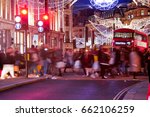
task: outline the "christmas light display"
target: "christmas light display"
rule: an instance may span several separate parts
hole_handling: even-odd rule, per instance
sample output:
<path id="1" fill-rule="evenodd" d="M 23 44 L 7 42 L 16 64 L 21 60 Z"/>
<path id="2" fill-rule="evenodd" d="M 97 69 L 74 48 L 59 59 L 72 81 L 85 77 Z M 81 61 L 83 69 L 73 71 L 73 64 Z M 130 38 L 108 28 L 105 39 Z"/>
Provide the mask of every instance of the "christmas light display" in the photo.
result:
<path id="1" fill-rule="evenodd" d="M 133 1 L 137 6 L 139 2 L 140 4 L 141 2 L 141 4 L 149 7 L 150 5 L 150 0 L 133 0 Z"/>
<path id="2" fill-rule="evenodd" d="M 95 7 L 96 9 L 103 10 L 109 10 L 113 8 L 118 4 L 118 0 L 90 0 L 91 5 Z"/>
<path id="3" fill-rule="evenodd" d="M 65 7 L 65 5 L 69 4 L 72 5 L 76 2 L 78 1 L 76 0 L 56 0 L 54 1 L 50 1 L 48 4 L 49 8 L 52 9 L 61 9 Z M 33 5 L 36 7 L 33 9 L 41 9 L 42 10 L 43 9 L 44 11 L 45 7 L 44 9 L 45 3 L 43 2 L 44 3 L 40 2 L 38 1 L 40 0 L 25 0 L 27 1 L 22 0 L 18 0 L 18 5 L 20 6 L 24 6 L 24 4 L 26 4 L 30 5 L 28 4 Z M 38 8 L 39 7 L 41 8 Z"/>
<path id="4" fill-rule="evenodd" d="M 138 19 L 133 19 L 129 25 L 125 24 L 122 23 L 120 19 L 121 18 L 117 18 L 103 19 L 101 18 L 96 15 L 94 15 L 90 18 L 89 19 L 90 24 L 91 22 L 92 28 L 96 29 L 95 30 L 95 34 L 97 38 L 102 39 L 97 41 L 100 41 L 97 43 L 102 43 L 100 44 L 106 43 L 110 43 L 112 41 L 113 35 L 113 30 L 115 29 L 124 28 L 128 28 L 138 30 L 147 34 L 150 34 L 150 17 L 141 18 L 140 20 Z"/>

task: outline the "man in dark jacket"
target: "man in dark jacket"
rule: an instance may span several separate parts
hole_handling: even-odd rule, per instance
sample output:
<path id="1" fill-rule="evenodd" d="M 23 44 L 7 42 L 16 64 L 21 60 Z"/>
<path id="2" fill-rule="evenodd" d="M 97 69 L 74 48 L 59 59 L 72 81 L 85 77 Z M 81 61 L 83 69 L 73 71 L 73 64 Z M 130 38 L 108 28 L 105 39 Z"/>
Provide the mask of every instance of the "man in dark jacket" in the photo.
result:
<path id="1" fill-rule="evenodd" d="M 0 70 L 2 70 L 4 61 L 5 56 L 4 52 L 0 51 Z"/>
<path id="2" fill-rule="evenodd" d="M 108 70 L 109 64 L 108 65 L 109 59 L 109 55 L 104 51 L 106 50 L 102 50 L 102 52 L 100 49 L 99 54 L 99 58 L 98 56 L 100 65 L 101 68 L 101 72 L 100 74 L 102 77 L 102 79 L 108 78 L 105 76 L 106 70 L 107 68 Z"/>

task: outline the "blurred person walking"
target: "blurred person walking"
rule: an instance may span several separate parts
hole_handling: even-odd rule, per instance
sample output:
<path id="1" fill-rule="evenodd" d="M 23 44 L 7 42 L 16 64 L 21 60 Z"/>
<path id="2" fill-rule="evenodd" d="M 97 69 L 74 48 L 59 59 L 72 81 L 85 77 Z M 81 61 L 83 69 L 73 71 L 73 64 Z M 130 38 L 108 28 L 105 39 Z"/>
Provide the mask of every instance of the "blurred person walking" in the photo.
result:
<path id="1" fill-rule="evenodd" d="M 64 67 L 64 71 L 65 73 L 67 68 L 72 68 L 73 69 L 74 62 L 73 59 L 73 51 L 70 49 L 66 49 L 64 56 L 64 60 L 63 60 L 66 64 L 65 69 Z"/>
<path id="2" fill-rule="evenodd" d="M 3 67 L 3 66 L 5 55 L 5 54 L 1 49 L 0 54 L 0 75 Z"/>
<path id="3" fill-rule="evenodd" d="M 94 62 L 93 57 L 93 55 L 89 52 L 91 51 L 86 50 L 88 51 L 85 51 L 84 55 L 81 61 L 82 61 L 81 64 L 82 62 L 82 66 L 84 66 L 86 72 L 86 76 L 90 76 L 92 73 L 92 66 Z"/>
<path id="4" fill-rule="evenodd" d="M 41 63 L 42 67 L 42 71 L 40 72 L 44 72 L 40 74 L 42 75 L 43 74 L 45 76 L 49 75 L 48 74 L 48 68 L 50 64 L 49 57 L 48 58 L 49 54 L 49 49 L 46 47 L 42 47 L 40 50 L 40 56 L 42 63 L 41 61 L 42 65 Z"/>
<path id="5" fill-rule="evenodd" d="M 18 50 L 16 50 L 15 53 L 15 67 L 14 65 L 15 76 L 19 76 L 20 74 L 20 69 L 26 68 L 25 67 L 25 59 L 24 58 Z"/>
<path id="6" fill-rule="evenodd" d="M 14 75 L 14 71 L 15 57 L 15 52 L 13 48 L 12 47 L 8 47 L 10 48 L 7 48 L 3 63 L 3 67 L 1 75 L 1 79 L 9 78 L 8 77 L 8 72 L 10 75 L 10 77 L 14 78 L 15 76 Z"/>
<path id="7" fill-rule="evenodd" d="M 121 48 L 120 53 L 120 71 L 121 75 L 125 76 L 129 76 L 128 70 L 129 64 L 129 53 L 130 53 L 128 49 L 126 48 Z"/>
<path id="8" fill-rule="evenodd" d="M 84 75 L 86 75 L 86 71 L 84 61 L 85 49 L 80 49 L 79 51 L 79 55 L 77 61 L 78 59 L 81 63 L 80 67 L 81 65 L 81 69 L 83 69 Z"/>
<path id="9" fill-rule="evenodd" d="M 93 59 L 94 62 L 92 66 L 93 73 L 92 76 L 94 78 L 99 76 L 100 69 L 100 65 L 98 59 L 98 51 L 96 47 L 97 46 L 94 46 L 92 51 Z"/>
<path id="10" fill-rule="evenodd" d="M 29 50 L 28 52 L 30 53 L 30 64 L 28 73 L 31 75 L 36 75 L 34 76 L 39 77 L 39 71 L 37 67 L 39 63 L 40 60 L 39 53 L 38 49 L 33 46 L 35 45 L 32 45 L 32 46 Z"/>
<path id="11" fill-rule="evenodd" d="M 150 47 L 149 47 L 145 55 L 145 59 L 147 64 L 147 68 L 149 80 L 149 84 L 150 82 Z"/>
<path id="12" fill-rule="evenodd" d="M 99 58 L 98 56 L 101 70 L 100 74 L 102 77 L 102 79 L 106 79 L 108 77 L 104 74 L 106 74 L 106 70 L 108 70 L 109 66 L 109 62 L 110 56 L 107 51 L 107 50 L 103 48 L 104 49 L 100 49 L 99 52 Z"/>
<path id="13" fill-rule="evenodd" d="M 141 72 L 141 60 L 140 56 L 139 56 L 137 51 L 136 48 L 132 48 L 132 50 L 129 55 L 129 60 L 130 58 L 129 62 L 130 60 L 130 72 L 133 73 L 133 78 L 135 79 L 136 76 L 138 72 Z"/>

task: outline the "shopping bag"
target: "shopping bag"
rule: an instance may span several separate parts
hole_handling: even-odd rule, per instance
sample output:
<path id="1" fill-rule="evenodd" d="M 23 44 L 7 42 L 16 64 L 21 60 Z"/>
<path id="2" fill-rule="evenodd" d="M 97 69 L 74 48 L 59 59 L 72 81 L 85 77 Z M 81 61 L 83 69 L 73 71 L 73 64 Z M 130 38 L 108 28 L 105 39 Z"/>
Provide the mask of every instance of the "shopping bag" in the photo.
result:
<path id="1" fill-rule="evenodd" d="M 109 63 L 110 65 L 114 65 L 115 61 L 115 59 L 114 58 L 110 58 Z"/>
<path id="2" fill-rule="evenodd" d="M 74 64 L 74 68 L 77 69 L 81 68 L 81 61 L 80 60 L 76 60 Z"/>
<path id="3" fill-rule="evenodd" d="M 65 62 L 61 61 L 56 63 L 56 68 L 65 68 L 66 64 Z"/>
<path id="4" fill-rule="evenodd" d="M 94 62 L 92 66 L 93 70 L 98 71 L 99 71 L 100 67 L 99 62 L 97 61 L 95 62 Z"/>

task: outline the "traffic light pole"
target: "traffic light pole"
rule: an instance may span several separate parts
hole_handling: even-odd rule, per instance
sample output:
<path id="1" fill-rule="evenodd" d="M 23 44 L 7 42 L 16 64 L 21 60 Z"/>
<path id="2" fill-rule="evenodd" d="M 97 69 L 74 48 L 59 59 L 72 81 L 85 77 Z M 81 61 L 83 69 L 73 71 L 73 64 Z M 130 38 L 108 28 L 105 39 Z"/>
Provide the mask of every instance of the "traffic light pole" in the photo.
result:
<path id="1" fill-rule="evenodd" d="M 25 30 L 25 58 L 26 56 L 25 61 L 26 73 L 26 78 L 28 78 L 28 58 L 27 45 L 27 30 Z"/>
<path id="2" fill-rule="evenodd" d="M 45 33 L 45 44 L 47 44 L 47 30 Z"/>
<path id="3" fill-rule="evenodd" d="M 27 45 L 27 37 L 28 23 L 28 9 L 26 4 L 24 7 L 20 9 L 20 15 L 16 15 L 15 18 L 15 29 L 18 30 L 23 30 L 24 32 L 25 47 L 25 64 L 26 74 L 26 78 L 28 78 L 28 60 Z M 16 10 L 16 14 L 18 14 L 18 6 L 16 6 L 17 12 Z"/>
<path id="4" fill-rule="evenodd" d="M 48 14 L 48 0 L 45 0 L 45 13 Z M 47 44 L 47 31 L 45 31 L 45 44 Z"/>

